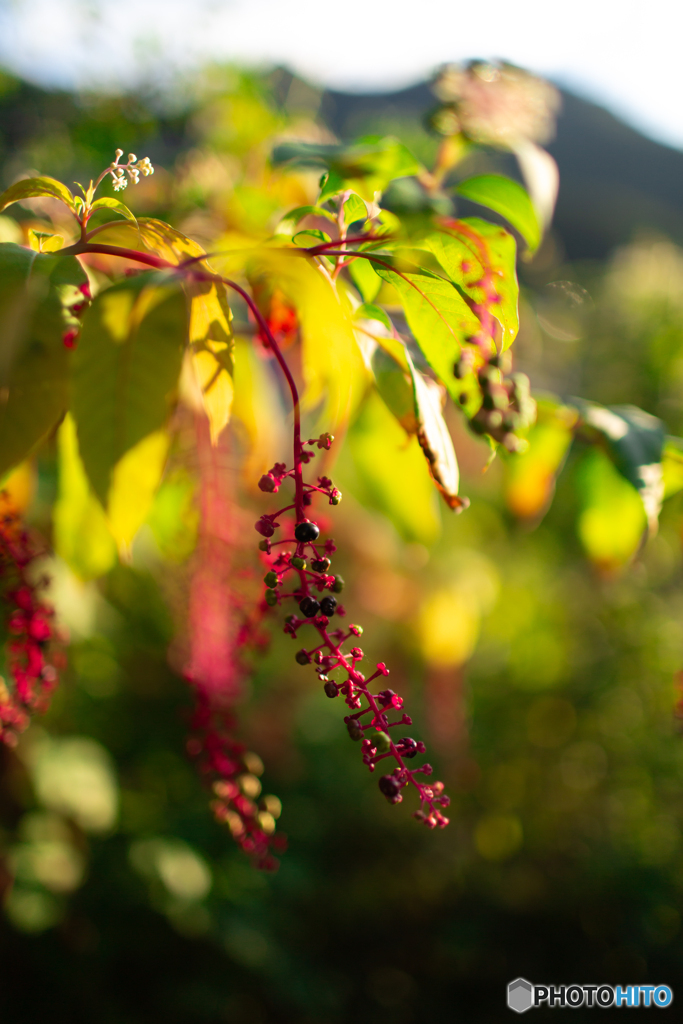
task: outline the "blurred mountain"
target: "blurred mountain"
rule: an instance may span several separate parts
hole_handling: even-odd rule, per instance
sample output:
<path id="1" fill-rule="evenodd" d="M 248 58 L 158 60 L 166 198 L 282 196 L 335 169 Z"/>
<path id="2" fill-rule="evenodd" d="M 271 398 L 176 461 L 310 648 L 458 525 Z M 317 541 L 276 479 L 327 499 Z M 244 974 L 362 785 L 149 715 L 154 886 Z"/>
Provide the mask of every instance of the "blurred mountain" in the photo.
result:
<path id="1" fill-rule="evenodd" d="M 569 259 L 603 258 L 615 247 L 643 233 L 662 234 L 683 245 L 683 152 L 650 140 L 596 104 L 564 91 L 556 137 L 548 148 L 560 165 L 561 185 L 554 228 Z M 108 162 L 116 146 L 146 153 L 157 165 L 170 167 L 180 153 L 196 144 L 192 106 L 168 114 L 162 99 L 126 94 L 116 97 L 80 97 L 64 92 L 46 90 L 0 71 L 0 179 L 5 187 L 19 174 L 31 168 L 57 176 L 88 178 L 93 168 Z M 428 83 L 389 93 L 357 94 L 328 91 L 321 94 L 285 70 L 277 69 L 267 79 L 278 103 L 290 109 L 300 107 L 315 114 L 342 138 L 377 132 L 399 134 L 422 159 L 428 160 L 436 148 L 436 140 L 424 128 L 424 117 L 435 104 Z M 480 156 L 474 170 L 490 166 L 515 174 L 516 166 L 508 156 L 493 154 Z"/>
<path id="2" fill-rule="evenodd" d="M 561 185 L 555 220 L 555 228 L 570 259 L 603 258 L 617 245 L 631 241 L 639 233 L 661 233 L 683 245 L 683 152 L 658 143 L 644 136 L 598 105 L 562 91 L 562 113 L 558 119 L 556 137 L 548 147 L 560 167 Z M 413 134 L 435 102 L 428 84 L 423 83 L 401 91 L 369 95 L 354 95 L 331 91 L 324 94 L 322 108 L 324 119 L 337 134 L 345 138 L 365 132 L 398 128 L 407 123 L 407 134 Z"/>

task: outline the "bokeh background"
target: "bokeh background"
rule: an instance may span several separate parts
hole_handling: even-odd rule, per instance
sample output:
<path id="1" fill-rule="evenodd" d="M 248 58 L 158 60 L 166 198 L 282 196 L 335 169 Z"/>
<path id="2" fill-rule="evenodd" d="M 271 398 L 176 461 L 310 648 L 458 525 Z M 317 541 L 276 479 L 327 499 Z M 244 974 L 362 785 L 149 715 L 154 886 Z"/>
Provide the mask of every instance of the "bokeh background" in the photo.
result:
<path id="1" fill-rule="evenodd" d="M 68 672 L 47 716 L 33 726 L 16 751 L 1 751 L 0 815 L 5 901 L 0 933 L 0 1010 L 3 1020 L 117 1024 L 334 1024 L 338 1022 L 499 1021 L 507 982 L 520 975 L 537 982 L 667 983 L 677 991 L 683 982 L 683 742 L 675 730 L 673 676 L 683 663 L 682 498 L 664 505 L 659 533 L 634 557 L 620 546 L 620 520 L 594 526 L 590 459 L 575 445 L 547 513 L 525 501 L 512 467 L 498 460 L 483 474 L 488 452 L 452 414 L 450 422 L 472 506 L 455 519 L 417 477 L 409 502 L 373 462 L 377 439 L 397 445 L 380 407 L 369 407 L 344 443 L 333 472 L 346 497 L 334 514 L 335 564 L 348 582 L 344 603 L 365 628 L 365 652 L 388 663 L 453 798 L 450 828 L 434 835 L 380 798 L 339 720 L 339 710 L 292 659 L 291 641 L 278 633 L 255 666 L 240 709 L 244 736 L 265 761 L 264 788 L 279 795 L 290 846 L 276 875 L 255 873 L 208 811 L 206 792 L 184 753 L 190 700 L 179 674 L 186 592 L 198 519 L 192 462 L 181 449 L 129 562 L 85 584 L 58 559 L 51 560 L 52 595 L 71 637 Z M 126 34 L 127 5 L 83 5 L 53 4 L 50 24 L 60 23 L 49 48 L 40 4 L 5 7 L 5 70 L 0 78 L 0 178 L 3 188 L 28 170 L 84 181 L 106 166 L 117 146 L 151 158 L 158 172 L 125 197 L 136 212 L 168 218 L 196 239 L 265 237 L 281 214 L 305 198 L 306 181 L 273 173 L 267 161 L 274 138 L 345 139 L 369 132 L 397 134 L 426 162 L 439 145 L 423 122 L 434 101 L 426 76 L 429 61 L 480 54 L 429 52 L 419 67 L 398 73 L 411 22 L 381 45 L 366 19 L 343 23 L 344 48 L 372 64 L 372 46 L 395 48 L 383 92 L 377 75 L 320 84 L 325 37 L 297 7 L 312 63 L 310 77 L 294 72 L 299 55 L 248 71 L 226 44 L 227 59 L 199 44 L 183 63 L 181 4 L 169 5 L 177 36 Z M 535 260 L 520 264 L 523 320 L 515 360 L 538 390 L 639 406 L 664 419 L 670 434 L 683 434 L 683 154 L 677 147 L 671 87 L 660 81 L 661 104 L 634 101 L 577 69 L 575 91 L 564 89 L 555 139 L 547 146 L 560 168 L 561 186 L 554 224 Z M 224 440 L 226 466 L 243 505 L 260 508 L 252 483 L 280 442 L 272 415 L 273 385 L 266 378 L 263 406 L 239 411 Z M 49 448 L 20 487 L 30 524 L 50 539 L 56 452 Z M 515 170 L 502 154 L 478 152 L 476 169 Z M 3 240 L 15 240 L 17 227 L 0 217 Z M 625 42 L 621 66 L 640 58 Z M 535 67 L 547 61 L 541 33 Z M 546 26 L 548 46 L 564 27 Z M 483 24 L 477 46 L 491 53 Z"/>

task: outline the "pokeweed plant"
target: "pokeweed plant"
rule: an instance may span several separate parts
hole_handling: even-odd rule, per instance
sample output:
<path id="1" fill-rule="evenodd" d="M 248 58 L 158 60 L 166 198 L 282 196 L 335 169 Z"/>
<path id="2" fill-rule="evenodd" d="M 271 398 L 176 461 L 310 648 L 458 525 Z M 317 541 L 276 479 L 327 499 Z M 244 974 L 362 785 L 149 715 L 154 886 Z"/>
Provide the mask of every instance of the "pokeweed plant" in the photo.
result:
<path id="1" fill-rule="evenodd" d="M 535 144 L 545 126 L 539 82 L 514 68 L 475 64 L 457 74 L 446 68 L 436 86 L 442 101 L 429 120 L 442 139 L 433 168 L 427 169 L 396 138 L 366 137 L 350 145 L 284 141 L 272 150 L 271 164 L 285 173 L 314 168 L 320 184 L 313 201 L 282 215 L 269 239 L 210 252 L 166 221 L 136 216 L 119 198 L 96 195 L 107 178 L 116 193 L 154 173 L 150 160 L 117 150 L 114 161 L 78 195 L 49 176 L 21 179 L 0 196 L 0 210 L 34 199 L 58 201 L 72 217 L 71 235 L 62 215 L 27 235 L 27 245 L 0 243 L 0 320 L 3 330 L 0 394 L 0 474 L 10 474 L 58 430 L 62 484 L 79 477 L 70 502 L 57 501 L 54 522 L 64 556 L 79 570 L 83 537 L 88 531 L 99 538 L 86 575 L 105 571 L 113 543 L 124 556 L 147 517 L 164 473 L 181 402 L 192 404 L 215 445 L 229 421 L 235 393 L 233 307 L 253 324 L 251 339 L 279 368 L 292 408 L 292 464 L 277 462 L 257 482 L 263 496 L 291 487 L 292 499 L 275 511 L 264 510 L 255 525 L 265 577 L 259 606 L 245 610 L 233 652 L 234 671 L 216 675 L 210 656 L 190 659 L 186 675 L 197 699 L 187 748 L 214 789 L 213 811 L 258 866 L 272 870 L 285 839 L 275 832 L 280 805 L 275 796 L 261 796 L 261 760 L 236 738 L 234 677 L 244 671 L 239 661 L 271 611 L 290 608 L 283 631 L 302 644 L 294 656 L 300 665 L 314 665 L 325 695 L 346 704 L 345 725 L 384 796 L 393 805 L 414 791 L 415 817 L 431 828 L 447 826 L 448 798 L 428 763 L 411 766 L 425 743 L 399 732 L 413 724 L 399 695 L 384 685 L 390 669 L 382 662 L 363 672 L 362 627 L 345 623 L 341 576 L 333 571 L 334 540 L 322 537 L 315 506 L 339 504 L 342 494 L 325 472 L 306 480 L 308 463 L 331 449 L 335 432 L 344 433 L 368 388 L 375 391 L 409 437 L 416 437 L 436 488 L 454 512 L 467 508 L 443 403 L 449 396 L 472 430 L 509 458 L 509 495 L 517 513 L 538 518 L 551 498 L 554 479 L 573 439 L 603 451 L 644 508 L 637 539 L 656 523 L 667 469 L 670 492 L 683 485 L 681 445 L 666 442 L 662 425 L 645 413 L 544 396 L 538 420 L 527 377 L 512 370 L 511 348 L 519 328 L 516 264 L 519 241 L 530 257 L 540 244 L 549 213 L 548 155 Z M 54 635 L 50 612 L 26 580 L 29 537 L 11 516 L 0 525 L 4 596 L 10 635 L 0 710 L 3 740 L 14 743 L 57 679 L 46 651 Z M 516 152 L 532 193 L 504 175 L 484 174 L 453 183 L 463 158 L 477 144 Z M 494 212 L 507 226 L 478 216 L 456 217 L 453 192 Z M 510 92 L 527 97 L 530 115 L 509 127 Z M 92 272 L 93 259 L 107 258 L 107 274 Z M 502 113 L 488 101 L 502 95 Z M 300 397 L 299 360 L 306 390 Z"/>

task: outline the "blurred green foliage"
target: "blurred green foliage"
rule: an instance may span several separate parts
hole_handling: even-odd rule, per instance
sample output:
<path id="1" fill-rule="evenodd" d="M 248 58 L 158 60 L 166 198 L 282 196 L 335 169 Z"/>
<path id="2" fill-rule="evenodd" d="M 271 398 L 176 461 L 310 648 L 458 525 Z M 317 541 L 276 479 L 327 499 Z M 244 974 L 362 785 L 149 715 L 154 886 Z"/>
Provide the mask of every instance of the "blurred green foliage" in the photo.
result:
<path id="1" fill-rule="evenodd" d="M 456 519 L 421 495 L 399 531 L 386 517 L 396 499 L 382 477 L 365 479 L 334 513 L 335 566 L 349 583 L 343 598 L 353 620 L 364 622 L 366 655 L 389 663 L 393 688 L 405 695 L 453 798 L 450 828 L 434 835 L 380 799 L 343 727 L 338 706 L 310 687 L 311 674 L 294 663 L 292 642 L 278 633 L 255 670 L 242 710 L 245 736 L 266 762 L 265 790 L 280 795 L 290 847 L 274 877 L 254 872 L 207 810 L 208 796 L 183 752 L 190 701 L 177 671 L 187 563 L 161 563 L 157 552 L 190 553 L 196 524 L 191 480 L 179 469 L 165 483 L 130 565 L 115 567 L 102 584 L 80 584 L 57 562 L 51 568 L 54 592 L 72 636 L 69 669 L 47 717 L 28 734 L 16 752 L 2 751 L 2 840 L 8 869 L 16 874 L 0 933 L 2 1019 L 111 1024 L 239 1024 L 501 1020 L 506 982 L 519 975 L 540 981 L 683 983 L 683 750 L 673 722 L 673 674 L 683 662 L 682 498 L 674 497 L 664 506 L 659 533 L 627 568 L 600 573 L 586 561 L 580 542 L 585 451 L 576 445 L 558 482 L 556 498 L 540 524 L 515 519 L 504 503 L 505 467 L 497 462 L 482 476 L 488 450 L 453 423 L 471 509 Z M 297 200 L 278 193 L 264 200 L 263 164 L 252 155 L 284 121 L 281 104 L 267 102 L 264 83 L 228 72 L 209 86 L 188 115 L 158 115 L 138 100 L 47 98 L 30 134 L 20 112 L 39 104 L 33 87 L 11 82 L 1 97 L 6 142 L 4 176 L 30 167 L 86 177 L 108 161 L 116 145 L 142 150 L 169 168 L 177 158 L 177 187 L 159 175 L 144 212 L 188 211 L 200 236 L 204 217 L 220 217 L 223 232 L 266 231 L 275 211 Z M 664 419 L 672 433 L 683 433 L 683 253 L 665 240 L 641 239 L 603 266 L 568 266 L 544 253 L 527 268 L 519 361 L 537 385 L 609 404 L 631 402 Z M 364 446 L 374 410 L 368 406 L 341 458 L 340 473 L 363 475 Z M 54 490 L 54 459 L 42 456 L 32 521 L 47 532 L 45 496 Z"/>

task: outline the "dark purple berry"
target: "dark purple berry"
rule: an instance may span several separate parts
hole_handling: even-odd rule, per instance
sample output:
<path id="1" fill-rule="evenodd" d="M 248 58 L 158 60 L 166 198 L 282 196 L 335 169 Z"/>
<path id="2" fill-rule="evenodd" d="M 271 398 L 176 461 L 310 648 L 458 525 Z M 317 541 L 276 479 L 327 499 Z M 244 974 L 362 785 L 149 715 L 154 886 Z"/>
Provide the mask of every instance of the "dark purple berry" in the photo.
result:
<path id="1" fill-rule="evenodd" d="M 356 719 L 350 719 L 347 724 L 347 728 L 351 739 L 355 741 L 362 739 L 363 735 L 363 731 Z"/>
<path id="2" fill-rule="evenodd" d="M 337 696 L 339 692 L 338 686 L 335 682 L 331 681 L 327 681 L 324 686 L 324 691 L 329 698 L 333 698 Z"/>
<path id="3" fill-rule="evenodd" d="M 318 537 L 320 532 L 318 526 L 314 523 L 308 520 L 301 521 L 303 522 L 298 523 L 295 529 L 295 537 L 297 541 L 303 543 L 315 541 Z"/>
<path id="4" fill-rule="evenodd" d="M 306 665 L 311 663 L 311 658 L 309 654 L 305 649 L 301 649 L 296 653 L 295 658 L 296 662 L 301 665 Z"/>
<path id="5" fill-rule="evenodd" d="M 399 782 L 395 776 L 391 775 L 385 775 L 379 779 L 378 784 L 381 792 L 389 799 L 395 798 L 400 792 L 401 787 Z"/>
<path id="6" fill-rule="evenodd" d="M 336 608 L 337 602 L 335 598 L 330 596 L 325 596 L 320 603 L 320 610 L 323 615 L 330 617 L 334 614 Z"/>
<path id="7" fill-rule="evenodd" d="M 310 618 L 316 616 L 320 610 L 320 603 L 314 598 L 310 596 L 306 597 L 300 602 L 299 607 L 302 613 L 306 618 Z"/>
<path id="8" fill-rule="evenodd" d="M 320 573 L 325 572 L 329 569 L 331 563 L 329 558 L 322 558 L 313 560 L 312 565 L 313 570 Z"/>
<path id="9" fill-rule="evenodd" d="M 418 751 L 418 744 L 412 737 L 404 737 L 399 742 L 397 746 L 401 755 L 406 758 L 411 758 L 415 757 Z"/>
<path id="10" fill-rule="evenodd" d="M 302 501 L 303 505 L 307 507 L 311 505 L 312 501 L 311 495 L 309 493 L 305 493 L 303 496 Z"/>

